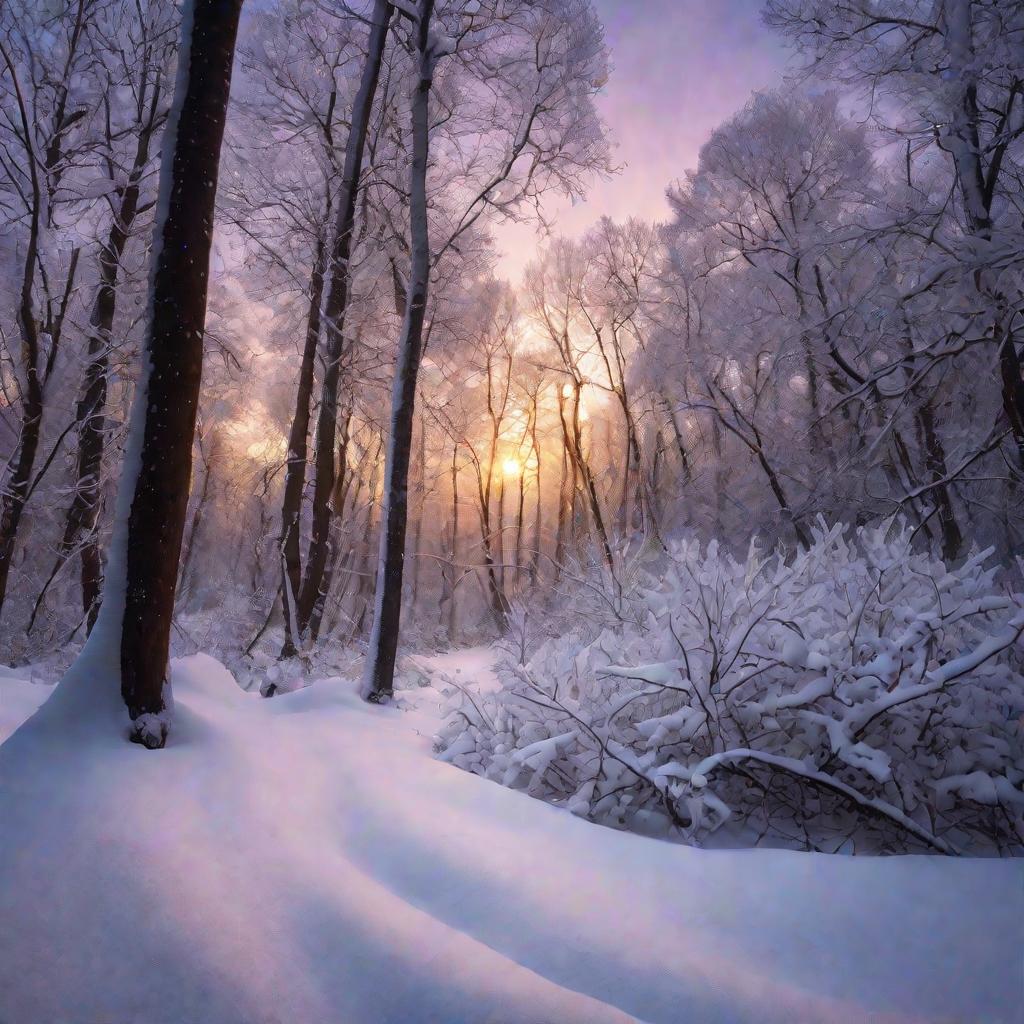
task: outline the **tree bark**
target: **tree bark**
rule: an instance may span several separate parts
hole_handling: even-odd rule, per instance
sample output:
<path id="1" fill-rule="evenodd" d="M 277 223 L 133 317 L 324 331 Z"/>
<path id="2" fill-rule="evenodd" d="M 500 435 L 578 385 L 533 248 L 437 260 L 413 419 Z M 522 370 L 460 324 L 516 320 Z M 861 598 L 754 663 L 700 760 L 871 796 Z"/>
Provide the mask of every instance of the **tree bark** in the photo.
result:
<path id="1" fill-rule="evenodd" d="M 18 321 L 21 338 L 25 377 L 22 395 L 21 427 L 17 444 L 7 466 L 0 501 L 0 612 L 2 612 L 17 534 L 29 491 L 31 475 L 39 443 L 43 410 L 43 385 L 41 376 L 39 326 L 33 309 L 33 292 L 42 223 L 43 192 L 36 161 L 29 150 L 28 155 L 31 188 L 29 233 L 23 267 L 18 310 Z M 11 59 L 4 49 L 3 55 L 13 80 L 26 146 L 32 136 L 29 115 Z"/>
<path id="2" fill-rule="evenodd" d="M 386 699 L 392 692 L 400 623 L 408 502 L 408 475 L 415 406 L 415 398 L 429 285 L 430 256 L 426 177 L 429 149 L 429 101 L 436 58 L 432 51 L 430 29 L 434 0 L 419 0 L 417 30 L 418 78 L 411 100 L 412 154 L 410 173 L 410 268 L 407 302 L 394 379 L 390 437 L 385 466 L 384 495 L 376 587 L 374 621 L 362 684 L 363 697 L 374 702 Z"/>
<path id="3" fill-rule="evenodd" d="M 367 53 L 357 94 L 354 100 L 340 187 L 338 215 L 330 267 L 330 281 L 324 317 L 327 334 L 326 361 L 317 425 L 314 458 L 314 488 L 311 513 L 311 534 L 304 577 L 297 600 L 297 620 L 300 637 L 306 633 L 315 604 L 321 591 L 330 548 L 331 497 L 335 482 L 335 451 L 339 384 L 344 345 L 344 326 L 350 288 L 350 262 L 357 198 L 370 117 L 377 89 L 392 10 L 388 0 L 375 0 Z"/>
<path id="4" fill-rule="evenodd" d="M 90 632 L 98 614 L 102 582 L 102 564 L 95 532 L 99 510 L 111 336 L 116 312 L 118 280 L 122 258 L 138 212 L 142 177 L 149 162 L 152 139 L 156 130 L 161 90 L 158 80 L 153 87 L 148 119 L 140 132 L 132 168 L 106 241 L 99 255 L 100 280 L 91 311 L 87 347 L 88 360 L 81 393 L 76 409 L 78 432 L 75 488 L 51 579 L 73 553 L 76 544 L 82 539 L 80 579 L 83 611 L 87 618 L 87 628 Z"/>
<path id="5" fill-rule="evenodd" d="M 280 544 L 283 574 L 282 601 L 284 624 L 284 639 L 281 658 L 293 657 L 296 652 L 296 604 L 301 585 L 300 515 L 305 482 L 315 365 L 321 330 L 321 316 L 327 248 L 325 239 L 321 236 L 317 242 L 310 282 L 306 332 L 296 393 L 295 409 L 289 432 L 284 490 L 282 501 L 282 522 Z M 326 199 L 327 220 L 330 210 L 330 197 Z"/>
<path id="6" fill-rule="evenodd" d="M 149 327 L 145 347 L 148 371 L 140 382 L 141 420 L 132 425 L 142 429 L 141 456 L 132 485 L 133 495 L 127 525 L 126 584 L 120 642 L 122 696 L 133 721 L 132 740 L 151 748 L 163 746 L 167 736 L 168 662 L 169 638 L 191 473 L 192 449 L 202 370 L 209 260 L 220 155 L 230 88 L 234 52 L 242 0 L 193 0 L 188 39 L 183 44 L 179 60 L 188 62 L 180 72 L 169 130 L 173 148 L 164 152 L 172 167 L 163 167 Z"/>
<path id="7" fill-rule="evenodd" d="M 562 443 L 562 470 L 558 496 L 558 511 L 554 558 L 554 581 L 558 582 L 565 558 L 566 543 L 571 539 L 577 489 L 576 462 L 570 455 L 570 439 L 565 412 L 565 396 L 562 388 L 557 388 L 557 397 Z"/>
<path id="8" fill-rule="evenodd" d="M 348 470 L 348 453 L 352 412 L 349 408 L 342 419 L 341 439 L 338 445 L 337 472 L 334 489 L 329 506 L 335 513 L 330 524 L 331 536 L 330 549 L 331 557 L 325 571 L 317 597 L 314 601 L 307 627 L 310 643 L 316 643 L 319 638 L 326 603 L 331 591 L 333 580 L 340 558 L 340 547 L 338 540 L 344 515 L 346 497 L 351 480 Z"/>
<path id="9" fill-rule="evenodd" d="M 449 643 L 454 644 L 457 638 L 457 609 L 459 514 L 458 457 L 458 446 L 456 442 L 453 446 L 451 469 L 452 513 L 448 567 L 446 576 L 448 604 L 447 611 L 447 627 Z"/>

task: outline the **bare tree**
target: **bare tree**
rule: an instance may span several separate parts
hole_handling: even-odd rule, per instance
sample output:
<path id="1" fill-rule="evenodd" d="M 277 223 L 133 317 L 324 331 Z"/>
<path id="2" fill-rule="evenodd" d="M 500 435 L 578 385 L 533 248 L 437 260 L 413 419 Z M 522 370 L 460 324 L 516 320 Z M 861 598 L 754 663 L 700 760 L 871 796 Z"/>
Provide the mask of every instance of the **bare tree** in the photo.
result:
<path id="1" fill-rule="evenodd" d="M 18 438 L 5 468 L 0 497 L 0 610 L 4 603 L 19 527 L 31 492 L 42 432 L 47 386 L 56 364 L 75 287 L 80 248 L 55 252 L 53 237 L 63 181 L 75 164 L 81 163 L 87 142 L 84 126 L 91 112 L 85 97 L 96 69 L 96 58 L 89 44 L 99 6 L 94 0 L 64 0 L 50 17 L 21 3 L 7 5 L 0 13 L 0 171 L 4 185 L 0 206 L 10 224 L 23 233 L 17 312 L 19 355 L 12 358 L 19 410 Z"/>
<path id="2" fill-rule="evenodd" d="M 98 279 L 88 321 L 85 373 L 76 409 L 77 453 L 73 492 L 55 563 L 33 609 L 33 621 L 48 588 L 67 560 L 80 548 L 82 606 L 90 631 L 98 613 L 102 581 L 101 555 L 96 533 L 100 505 L 104 450 L 107 438 L 106 415 L 109 367 L 123 258 L 140 219 L 153 205 L 144 195 L 145 178 L 150 169 L 152 149 L 167 116 L 166 78 L 177 46 L 169 5 L 151 4 L 144 7 L 138 1 L 117 3 L 97 27 L 95 47 L 100 51 L 104 115 L 98 157 L 112 188 L 103 194 L 110 211 L 109 229 L 97 256 Z M 126 93 L 131 99 L 126 105 L 118 99 Z"/>
<path id="3" fill-rule="evenodd" d="M 184 8 L 178 80 L 168 122 L 161 171 L 148 325 L 144 355 L 147 365 L 138 385 L 118 502 L 118 519 L 100 621 L 105 623 L 101 638 L 115 638 L 120 650 L 121 692 L 133 722 L 131 739 L 148 747 L 162 747 L 167 737 L 169 708 L 168 647 L 191 474 L 192 448 L 202 370 L 209 258 L 220 153 L 229 96 L 233 58 L 242 0 L 194 0 Z"/>

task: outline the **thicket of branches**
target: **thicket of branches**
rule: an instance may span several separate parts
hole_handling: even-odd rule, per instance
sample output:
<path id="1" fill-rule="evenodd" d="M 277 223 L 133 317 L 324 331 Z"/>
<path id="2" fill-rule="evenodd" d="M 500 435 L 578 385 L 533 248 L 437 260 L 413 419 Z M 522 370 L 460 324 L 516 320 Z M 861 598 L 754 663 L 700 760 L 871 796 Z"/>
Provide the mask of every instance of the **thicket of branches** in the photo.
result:
<path id="1" fill-rule="evenodd" d="M 598 573 L 584 576 L 556 619 L 532 623 L 528 609 L 520 611 L 496 692 L 472 693 L 448 679 L 451 712 L 438 741 L 442 759 L 606 824 L 710 844 L 777 845 L 830 852 L 962 852 L 1015 854 L 1024 852 L 1024 748 L 1019 735 L 1024 706 L 1024 598 L 1019 573 L 1011 585 L 999 585 L 989 551 L 976 551 L 955 568 L 916 550 L 909 526 L 895 522 L 854 531 L 811 525 L 811 544 L 788 557 L 752 549 L 740 560 L 711 544 L 673 543 L 667 555 L 637 565 L 633 583 L 612 602 Z"/>

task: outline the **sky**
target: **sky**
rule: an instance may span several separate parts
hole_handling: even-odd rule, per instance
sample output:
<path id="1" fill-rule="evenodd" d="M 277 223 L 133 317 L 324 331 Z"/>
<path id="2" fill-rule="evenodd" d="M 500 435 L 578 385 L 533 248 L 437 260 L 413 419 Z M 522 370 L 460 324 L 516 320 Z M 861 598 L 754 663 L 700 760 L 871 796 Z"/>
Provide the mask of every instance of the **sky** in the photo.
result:
<path id="1" fill-rule="evenodd" d="M 788 54 L 780 40 L 761 23 L 762 0 L 593 0 L 604 26 L 614 69 L 598 100 L 599 111 L 609 127 L 614 147 L 612 161 L 623 169 L 610 181 L 594 181 L 586 202 L 572 206 L 567 200 L 551 204 L 546 211 L 559 233 L 575 237 L 604 215 L 620 220 L 632 215 L 658 221 L 668 217 L 665 187 L 696 165 L 700 148 L 712 130 L 745 104 L 752 91 L 781 85 Z M 541 240 L 533 224 L 506 225 L 494 231 L 497 245 L 502 254 L 497 273 L 517 281 Z"/>

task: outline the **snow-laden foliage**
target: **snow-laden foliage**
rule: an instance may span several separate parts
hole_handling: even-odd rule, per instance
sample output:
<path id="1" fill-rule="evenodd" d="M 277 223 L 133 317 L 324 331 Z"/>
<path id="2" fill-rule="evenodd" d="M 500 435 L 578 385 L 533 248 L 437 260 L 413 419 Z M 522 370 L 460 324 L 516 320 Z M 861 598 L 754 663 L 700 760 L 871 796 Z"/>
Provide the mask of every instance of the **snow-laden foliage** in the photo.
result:
<path id="1" fill-rule="evenodd" d="M 593 600 L 576 628 L 543 643 L 525 664 L 506 659 L 497 692 L 478 697 L 453 688 L 452 709 L 438 740 L 442 759 L 607 824 L 702 842 L 756 843 L 845 852 L 915 851 L 1013 853 L 1024 852 L 1024 593 L 1001 581 L 987 551 L 976 551 L 955 567 L 913 548 L 910 528 L 894 523 L 855 532 L 819 524 L 808 549 L 765 554 L 752 547 L 746 560 L 694 541 L 672 543 L 665 564 L 637 574 L 616 615 L 598 621 Z"/>

